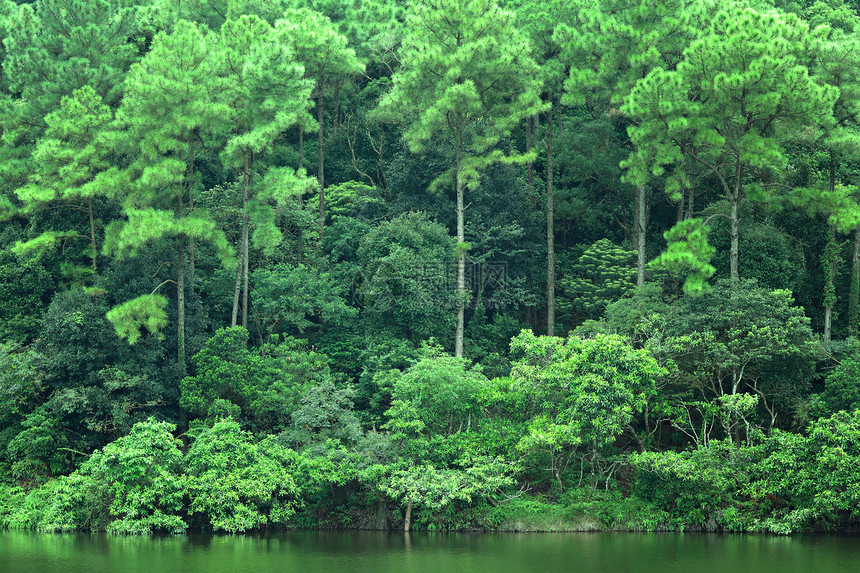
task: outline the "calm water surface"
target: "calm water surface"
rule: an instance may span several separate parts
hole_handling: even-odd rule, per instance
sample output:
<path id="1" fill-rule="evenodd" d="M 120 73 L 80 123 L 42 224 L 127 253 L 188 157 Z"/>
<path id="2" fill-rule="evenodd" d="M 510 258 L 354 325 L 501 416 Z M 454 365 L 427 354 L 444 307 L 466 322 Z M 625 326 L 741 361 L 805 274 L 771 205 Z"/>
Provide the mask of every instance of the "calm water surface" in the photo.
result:
<path id="1" fill-rule="evenodd" d="M 855 573 L 860 570 L 860 537 L 822 536 L 793 537 L 683 534 L 450 534 L 351 532 L 290 532 L 265 536 L 228 536 L 190 535 L 148 538 L 77 534 L 51 535 L 0 531 L 0 573 L 138 572 L 142 573 L 181 572 L 185 573 L 270 572 L 330 573 L 511 573 L 515 572 L 662 573 L 795 573 Z"/>

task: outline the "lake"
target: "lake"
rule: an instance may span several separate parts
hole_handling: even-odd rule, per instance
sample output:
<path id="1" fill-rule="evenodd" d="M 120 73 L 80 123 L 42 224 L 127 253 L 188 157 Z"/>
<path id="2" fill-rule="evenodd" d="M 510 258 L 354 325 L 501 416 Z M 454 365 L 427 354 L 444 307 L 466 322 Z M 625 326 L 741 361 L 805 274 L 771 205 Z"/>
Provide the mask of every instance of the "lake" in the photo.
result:
<path id="1" fill-rule="evenodd" d="M 0 573 L 109 573 L 120 572 L 159 573 L 163 572 L 202 573 L 252 572 L 349 573 L 507 573 L 563 571 L 597 573 L 691 573 L 802 573 L 853 573 L 860 570 L 860 536 L 807 536 L 785 537 L 748 535 L 592 533 L 494 534 L 436 533 L 299 531 L 264 535 L 190 535 L 143 537 L 124 537 L 95 534 L 43 534 L 0 531 Z"/>

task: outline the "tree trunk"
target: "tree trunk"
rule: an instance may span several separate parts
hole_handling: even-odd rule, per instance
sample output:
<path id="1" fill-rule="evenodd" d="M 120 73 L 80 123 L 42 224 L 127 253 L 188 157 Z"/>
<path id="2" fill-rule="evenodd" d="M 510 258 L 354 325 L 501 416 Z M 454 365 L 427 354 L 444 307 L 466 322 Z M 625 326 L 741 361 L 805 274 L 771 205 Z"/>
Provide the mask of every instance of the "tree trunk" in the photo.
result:
<path id="1" fill-rule="evenodd" d="M 243 243 L 244 257 L 243 271 L 244 275 L 243 310 L 243 315 L 242 326 L 247 332 L 248 328 L 249 298 L 249 217 L 247 207 L 249 199 L 249 191 L 251 174 L 247 156 L 246 158 L 245 173 L 245 180 L 244 203 L 243 209 L 244 213 L 243 222 L 243 235 L 242 239 Z"/>
<path id="2" fill-rule="evenodd" d="M 731 198 L 730 207 L 730 236 L 731 240 L 730 253 L 730 278 L 735 281 L 739 280 L 738 264 L 739 256 L 739 219 L 738 208 L 739 199 L 737 194 L 733 194 Z"/>
<path id="3" fill-rule="evenodd" d="M 536 204 L 536 201 L 534 193 L 534 163 L 531 159 L 527 164 L 528 172 L 528 193 L 531 206 L 534 208 Z M 532 125 L 534 118 L 530 117 L 526 119 L 526 151 L 530 153 L 533 147 L 532 142 Z"/>
<path id="4" fill-rule="evenodd" d="M 247 210 L 244 219 L 244 225 L 242 241 L 243 241 L 243 276 L 244 280 L 243 293 L 243 309 L 242 324 L 243 328 L 248 329 L 249 297 L 249 228 Z"/>
<path id="5" fill-rule="evenodd" d="M 858 327 L 858 322 L 860 322 L 860 225 L 855 229 L 853 254 L 852 261 L 852 272 L 850 286 L 848 311 L 849 331 L 851 335 L 856 337 L 860 331 Z"/>
<path id="6" fill-rule="evenodd" d="M 97 263 L 98 251 L 96 241 L 92 195 L 88 199 L 88 210 L 90 229 L 92 267 L 95 272 L 97 269 Z"/>
<path id="7" fill-rule="evenodd" d="M 825 309 L 823 341 L 826 348 L 830 345 L 832 330 L 832 320 L 833 308 L 836 302 L 836 295 L 834 282 L 839 261 L 839 249 L 836 243 L 836 229 L 832 224 L 828 224 L 828 241 L 825 251 L 825 264 L 826 280 L 824 296 Z M 829 190 L 832 194 L 835 190 L 837 162 L 835 153 L 831 150 L 830 157 L 829 182 Z"/>
<path id="8" fill-rule="evenodd" d="M 695 194 L 695 178 L 691 176 L 691 179 L 688 191 L 689 191 L 687 202 L 685 220 L 693 218 L 694 214 Z"/>
<path id="9" fill-rule="evenodd" d="M 554 224 L 553 153 L 553 122 L 548 122 L 547 141 L 547 218 L 546 222 L 547 244 L 547 336 L 555 336 L 555 268 L 554 245 Z M 552 108 L 549 115 L 552 117 Z"/>
<path id="10" fill-rule="evenodd" d="M 180 237 L 178 241 L 177 264 L 177 349 L 178 367 L 180 378 L 184 378 L 186 371 L 185 348 L 185 260 L 184 237 Z"/>
<path id="11" fill-rule="evenodd" d="M 297 232 L 297 243 L 296 247 L 297 263 L 301 264 L 302 260 L 303 242 L 303 229 L 299 225 Z M 304 149 L 304 138 L 302 126 L 299 126 L 299 147 L 298 168 L 300 171 L 303 167 Z M 300 212 L 303 207 L 303 198 L 302 193 L 297 195 L 297 200 L 299 208 Z"/>
<path id="12" fill-rule="evenodd" d="M 412 500 L 407 501 L 406 513 L 404 523 L 404 532 L 410 532 L 411 526 L 411 516 L 413 503 Z"/>
<path id="13" fill-rule="evenodd" d="M 729 197 L 730 201 L 730 235 L 731 239 L 730 256 L 730 279 L 736 282 L 739 278 L 739 272 L 738 268 L 739 260 L 739 203 L 741 199 L 742 191 L 742 179 L 743 173 L 741 160 L 739 156 L 736 161 L 733 190 Z"/>
<path id="14" fill-rule="evenodd" d="M 676 223 L 680 223 L 684 221 L 685 217 L 684 212 L 684 207 L 685 193 L 682 191 L 681 195 L 676 204 Z"/>
<path id="15" fill-rule="evenodd" d="M 231 327 L 235 327 L 237 325 L 238 317 L 239 305 L 241 290 L 241 281 L 244 256 L 244 248 L 240 240 L 239 257 L 235 278 L 233 304 L 231 318 Z"/>
<path id="16" fill-rule="evenodd" d="M 824 308 L 825 306 L 823 341 L 825 346 L 829 346 L 831 339 L 833 309 L 836 303 L 836 297 L 835 280 L 840 260 L 841 245 L 838 245 L 836 239 L 836 230 L 833 225 L 829 225 L 829 230 L 827 246 L 825 247 L 823 268 L 826 274 L 826 281 L 824 291 Z"/>
<path id="17" fill-rule="evenodd" d="M 245 162 L 243 200 L 243 220 L 240 247 L 240 253 L 235 280 L 233 305 L 231 321 L 231 327 L 236 327 L 238 319 L 239 302 L 241 287 L 241 277 L 247 275 L 247 266 L 249 235 L 249 220 L 248 209 L 250 177 L 250 167 L 249 160 L 246 156 Z M 243 312 L 243 327 L 247 328 L 247 291 L 248 285 L 246 276 L 245 285 L 245 294 Z"/>
<path id="18" fill-rule="evenodd" d="M 323 98 L 321 90 L 317 98 L 317 117 L 319 126 L 318 137 L 318 172 L 319 194 L 319 237 L 321 242 L 323 237 L 325 220 L 324 205 L 324 189 L 325 185 L 324 168 L 324 135 L 323 112 Z"/>
<path id="19" fill-rule="evenodd" d="M 647 211 L 646 207 L 647 199 L 646 188 L 644 184 L 637 185 L 635 234 L 636 240 L 637 264 L 637 287 L 641 287 L 644 283 L 645 278 L 646 258 L 646 253 L 645 249 L 646 245 Z"/>
<path id="20" fill-rule="evenodd" d="M 466 289 L 465 284 L 465 261 L 466 257 L 465 248 L 464 216 L 465 212 L 464 199 L 464 184 L 462 170 L 462 140 L 458 133 L 456 155 L 456 186 L 457 218 L 457 319 L 455 337 L 455 357 L 463 358 Z"/>

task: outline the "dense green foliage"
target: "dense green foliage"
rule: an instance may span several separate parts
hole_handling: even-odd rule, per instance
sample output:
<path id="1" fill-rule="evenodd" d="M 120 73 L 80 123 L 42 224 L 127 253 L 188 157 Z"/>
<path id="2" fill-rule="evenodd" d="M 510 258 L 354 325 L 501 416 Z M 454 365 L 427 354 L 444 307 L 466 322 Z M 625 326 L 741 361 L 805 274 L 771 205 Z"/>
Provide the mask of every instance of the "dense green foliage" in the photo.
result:
<path id="1" fill-rule="evenodd" d="M 278 527 L 585 529 L 688 529 L 789 532 L 857 528 L 860 519 L 860 217 L 858 112 L 860 108 L 860 13 L 855 2 L 752 0 L 532 1 L 520 0 L 216 1 L 0 0 L 0 525 L 46 531 L 98 530 L 141 534 L 198 529 L 239 532 Z"/>

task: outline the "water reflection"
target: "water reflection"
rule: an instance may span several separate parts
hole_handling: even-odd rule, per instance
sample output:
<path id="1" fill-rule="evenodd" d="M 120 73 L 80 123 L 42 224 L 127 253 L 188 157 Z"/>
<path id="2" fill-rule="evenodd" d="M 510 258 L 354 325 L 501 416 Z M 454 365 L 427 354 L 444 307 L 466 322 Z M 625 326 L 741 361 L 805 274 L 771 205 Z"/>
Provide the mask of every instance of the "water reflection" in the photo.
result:
<path id="1" fill-rule="evenodd" d="M 531 571 L 650 572 L 659 567 L 659 572 L 732 573 L 751 570 L 760 573 L 822 572 L 833 573 L 856 571 L 860 558 L 860 539 L 853 537 L 823 536 L 780 537 L 735 535 L 570 533 L 542 534 L 468 534 L 299 531 L 259 536 L 189 534 L 180 536 L 131 537 L 77 534 L 50 535 L 14 532 L 0 532 L 0 571 L 22 573 L 110 572 L 153 573 L 181 571 L 189 573 L 253 572 L 350 573 L 409 573 L 464 572 L 522 573 Z"/>

